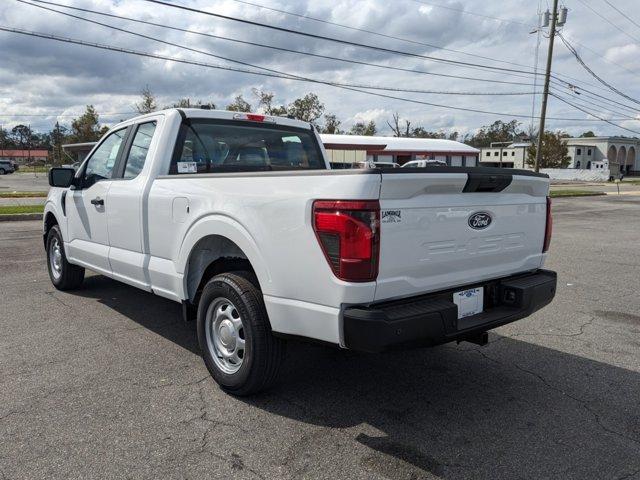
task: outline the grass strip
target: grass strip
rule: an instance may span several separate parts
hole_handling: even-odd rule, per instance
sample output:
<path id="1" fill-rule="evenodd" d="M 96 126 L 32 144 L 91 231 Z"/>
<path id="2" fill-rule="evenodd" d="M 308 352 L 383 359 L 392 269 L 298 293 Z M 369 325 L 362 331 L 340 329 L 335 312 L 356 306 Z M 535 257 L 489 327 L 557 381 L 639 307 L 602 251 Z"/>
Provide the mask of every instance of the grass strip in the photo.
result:
<path id="1" fill-rule="evenodd" d="M 13 192 L 0 192 L 0 198 L 47 198 L 47 192 L 33 192 L 15 191 Z"/>
<path id="2" fill-rule="evenodd" d="M 596 196 L 605 195 L 605 192 L 597 191 L 586 190 L 572 189 L 552 189 L 550 192 L 550 197 L 554 198 L 561 197 L 575 197 L 592 196 Z"/>
<path id="3" fill-rule="evenodd" d="M 19 214 L 42 213 L 44 209 L 44 205 L 19 205 L 17 206 L 0 206 L 0 215 Z"/>

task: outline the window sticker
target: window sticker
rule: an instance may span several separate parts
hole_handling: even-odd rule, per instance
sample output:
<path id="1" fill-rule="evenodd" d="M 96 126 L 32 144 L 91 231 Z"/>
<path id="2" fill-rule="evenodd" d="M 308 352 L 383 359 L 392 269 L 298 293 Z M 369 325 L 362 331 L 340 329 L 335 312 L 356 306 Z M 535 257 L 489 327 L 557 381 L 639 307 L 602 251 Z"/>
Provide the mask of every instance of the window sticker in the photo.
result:
<path id="1" fill-rule="evenodd" d="M 196 162 L 177 162 L 177 169 L 178 173 L 197 173 L 197 166 Z"/>

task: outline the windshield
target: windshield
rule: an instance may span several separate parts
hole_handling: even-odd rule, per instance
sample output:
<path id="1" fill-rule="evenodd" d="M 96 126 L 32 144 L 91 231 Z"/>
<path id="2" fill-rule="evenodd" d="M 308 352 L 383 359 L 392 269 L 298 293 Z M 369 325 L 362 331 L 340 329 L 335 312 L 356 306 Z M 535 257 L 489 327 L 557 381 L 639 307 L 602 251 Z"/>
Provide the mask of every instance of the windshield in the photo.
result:
<path id="1" fill-rule="evenodd" d="M 188 125 L 182 125 L 177 145 L 169 174 L 206 173 L 240 171 L 296 170 L 303 169 L 325 169 L 326 166 L 315 136 L 312 130 L 251 122 L 208 120 L 190 120 Z"/>

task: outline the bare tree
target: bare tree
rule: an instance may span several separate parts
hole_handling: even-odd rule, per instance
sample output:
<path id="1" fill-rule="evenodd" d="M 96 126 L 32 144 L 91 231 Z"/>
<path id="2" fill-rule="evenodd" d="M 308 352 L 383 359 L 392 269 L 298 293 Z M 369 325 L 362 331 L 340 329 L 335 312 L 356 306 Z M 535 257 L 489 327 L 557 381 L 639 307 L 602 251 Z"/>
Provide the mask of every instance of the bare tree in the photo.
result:
<path id="1" fill-rule="evenodd" d="M 135 103 L 136 110 L 141 114 L 151 113 L 157 109 L 157 104 L 156 99 L 147 84 L 141 91 L 141 99 L 140 103 Z"/>
<path id="2" fill-rule="evenodd" d="M 404 126 L 400 126 L 400 117 L 398 112 L 395 112 L 392 116 L 393 120 L 393 124 L 388 121 L 387 120 L 387 124 L 394 134 L 395 137 L 411 137 L 411 122 L 407 120 L 404 120 Z"/>

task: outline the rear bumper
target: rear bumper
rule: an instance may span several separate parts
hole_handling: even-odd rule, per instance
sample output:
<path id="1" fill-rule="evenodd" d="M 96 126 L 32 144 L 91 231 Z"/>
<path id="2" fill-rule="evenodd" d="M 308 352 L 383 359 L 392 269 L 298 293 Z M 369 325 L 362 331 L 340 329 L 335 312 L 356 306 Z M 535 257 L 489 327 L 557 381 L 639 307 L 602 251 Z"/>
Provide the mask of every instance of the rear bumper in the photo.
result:
<path id="1" fill-rule="evenodd" d="M 375 352 L 405 347 L 430 346 L 455 341 L 471 339 L 488 330 L 526 317 L 551 302 L 556 293 L 557 273 L 546 270 L 539 270 L 533 273 L 521 274 L 477 284 L 463 286 L 431 294 L 399 300 L 374 304 L 366 306 L 351 306 L 346 308 L 343 314 L 343 326 L 345 346 L 350 349 L 362 351 Z M 457 307 L 453 302 L 453 292 L 480 286 L 484 287 L 484 312 L 459 319 L 457 317 Z"/>

